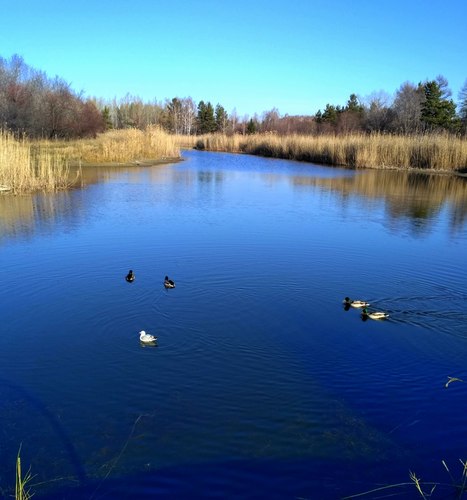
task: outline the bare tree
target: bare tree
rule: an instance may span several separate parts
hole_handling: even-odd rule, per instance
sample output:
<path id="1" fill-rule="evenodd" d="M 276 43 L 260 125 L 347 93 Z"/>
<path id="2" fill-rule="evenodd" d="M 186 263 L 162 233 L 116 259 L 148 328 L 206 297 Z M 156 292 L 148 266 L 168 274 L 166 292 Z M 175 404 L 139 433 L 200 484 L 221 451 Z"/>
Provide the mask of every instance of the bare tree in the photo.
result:
<path id="1" fill-rule="evenodd" d="M 439 89 L 441 93 L 441 98 L 444 99 L 448 99 L 452 96 L 452 92 L 449 86 L 448 80 L 442 75 L 438 75 L 435 80 L 438 85 Z"/>
<path id="2" fill-rule="evenodd" d="M 463 86 L 460 91 L 458 96 L 459 102 L 459 114 L 462 125 L 463 132 L 467 134 L 467 79 L 466 79 Z"/>
<path id="3" fill-rule="evenodd" d="M 227 133 L 234 134 L 237 132 L 237 125 L 239 121 L 238 113 L 234 107 L 230 114 L 229 126 L 227 132 Z"/>
<path id="4" fill-rule="evenodd" d="M 197 115 L 197 106 L 195 102 L 191 97 L 181 99 L 181 110 L 182 132 L 183 134 L 188 135 L 195 133 L 195 127 Z"/>
<path id="5" fill-rule="evenodd" d="M 424 100 L 424 95 L 423 90 L 420 85 L 416 86 L 409 82 L 404 82 L 396 93 L 393 108 L 395 115 L 394 126 L 397 132 L 410 133 L 419 132 L 421 125 L 421 106 Z"/>
<path id="6" fill-rule="evenodd" d="M 371 94 L 364 99 L 364 125 L 366 130 L 370 132 L 375 131 L 383 131 L 388 130 L 394 117 L 394 113 L 390 106 L 391 102 L 391 97 L 385 91 L 379 91 Z"/>
<path id="7" fill-rule="evenodd" d="M 270 111 L 263 112 L 261 122 L 261 131 L 264 132 L 277 131 L 279 126 L 280 118 L 280 114 L 277 108 L 273 107 Z"/>

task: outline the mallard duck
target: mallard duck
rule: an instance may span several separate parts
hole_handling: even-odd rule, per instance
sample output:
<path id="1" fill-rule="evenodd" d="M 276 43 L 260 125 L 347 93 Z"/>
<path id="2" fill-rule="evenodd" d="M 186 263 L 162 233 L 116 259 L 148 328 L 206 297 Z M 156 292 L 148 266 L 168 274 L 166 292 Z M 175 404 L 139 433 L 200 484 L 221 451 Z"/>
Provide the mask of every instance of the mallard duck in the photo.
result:
<path id="1" fill-rule="evenodd" d="M 379 320 L 386 319 L 390 316 L 389 315 L 388 313 L 375 311 L 373 312 L 369 312 L 367 308 L 365 307 L 362 311 L 361 315 L 363 319 L 369 318 L 375 320 Z"/>
<path id="2" fill-rule="evenodd" d="M 345 297 L 344 301 L 343 302 L 345 306 L 350 306 L 356 308 L 362 308 L 367 307 L 371 304 L 369 303 L 364 301 L 358 300 L 352 300 L 348 297 Z"/>
<path id="3" fill-rule="evenodd" d="M 153 335 L 147 333 L 143 330 L 139 332 L 140 337 L 140 341 L 144 343 L 153 343 L 157 341 L 157 337 L 156 337 Z"/>
<path id="4" fill-rule="evenodd" d="M 174 281 L 168 278 L 168 276 L 165 276 L 164 280 L 164 284 L 165 288 L 174 288 L 175 286 L 175 285 Z"/>
<path id="5" fill-rule="evenodd" d="M 132 270 L 129 270 L 129 272 L 125 278 L 127 282 L 133 282 L 135 280 L 135 276 Z"/>

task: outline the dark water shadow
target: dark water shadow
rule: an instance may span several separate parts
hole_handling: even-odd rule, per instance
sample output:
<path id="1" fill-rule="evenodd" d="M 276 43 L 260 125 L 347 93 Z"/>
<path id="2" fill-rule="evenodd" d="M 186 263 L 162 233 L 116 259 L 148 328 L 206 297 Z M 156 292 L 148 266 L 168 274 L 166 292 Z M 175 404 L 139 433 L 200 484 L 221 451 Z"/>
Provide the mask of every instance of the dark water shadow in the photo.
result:
<path id="1" fill-rule="evenodd" d="M 22 398 L 26 404 L 24 412 L 29 413 L 31 409 L 35 410 L 41 415 L 57 437 L 73 470 L 75 478 L 81 484 L 86 483 L 86 472 L 73 444 L 66 431 L 58 419 L 48 409 L 41 400 L 28 390 L 23 387 L 4 378 L 0 378 L 0 391 L 5 389 L 12 392 L 15 398 Z"/>

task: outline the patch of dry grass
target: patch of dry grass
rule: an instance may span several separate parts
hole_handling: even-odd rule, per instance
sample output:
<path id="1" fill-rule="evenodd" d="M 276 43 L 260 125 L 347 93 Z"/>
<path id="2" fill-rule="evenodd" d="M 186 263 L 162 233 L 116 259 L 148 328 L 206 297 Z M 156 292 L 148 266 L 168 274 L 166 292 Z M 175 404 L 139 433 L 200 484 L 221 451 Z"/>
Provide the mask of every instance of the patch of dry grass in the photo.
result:
<path id="1" fill-rule="evenodd" d="M 168 134 L 159 127 L 149 127 L 143 131 L 136 129 L 113 130 L 100 135 L 95 139 L 71 141 L 44 141 L 40 143 L 55 151 L 61 151 L 70 161 L 94 164 L 127 163 L 149 160 L 160 160 L 180 158 L 180 151 L 174 136 Z"/>
<path id="2" fill-rule="evenodd" d="M 102 134 L 95 139 L 71 141 L 55 141 L 51 140 L 31 141 L 23 137 L 19 139 L 7 131 L 0 131 L 0 191 L 7 191 L 16 194 L 37 191 L 51 191 L 68 188 L 77 181 L 79 177 L 70 175 L 70 165 L 97 164 L 122 164 L 137 163 L 150 164 L 180 157 L 180 151 L 175 138 L 157 127 L 150 127 L 143 131 L 135 129 L 112 131 Z"/>
<path id="3" fill-rule="evenodd" d="M 352 134 L 340 136 L 328 135 L 313 136 L 295 135 L 281 136 L 269 133 L 244 136 L 240 135 L 229 136 L 218 134 L 213 134 L 194 137 L 179 137 L 178 142 L 181 147 L 195 147 L 212 151 L 240 152 L 249 154 L 355 168 L 391 168 L 460 171 L 467 169 L 467 139 L 443 134 L 428 134 L 408 136 L 400 136 L 380 134 Z"/>
<path id="4" fill-rule="evenodd" d="M 17 139 L 9 132 L 0 131 L 0 190 L 16 193 L 30 192 L 39 190 L 50 191 L 61 189 L 69 186 L 69 167 L 66 158 L 58 152 L 52 152 L 43 147 L 32 147 L 32 143 L 25 138 Z"/>

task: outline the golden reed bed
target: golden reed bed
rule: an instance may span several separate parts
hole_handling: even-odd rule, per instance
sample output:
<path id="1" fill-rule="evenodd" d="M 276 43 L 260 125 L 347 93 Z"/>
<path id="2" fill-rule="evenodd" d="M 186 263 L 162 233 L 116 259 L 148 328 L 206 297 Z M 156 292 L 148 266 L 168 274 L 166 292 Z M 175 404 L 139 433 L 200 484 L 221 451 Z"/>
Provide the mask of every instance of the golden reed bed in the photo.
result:
<path id="1" fill-rule="evenodd" d="M 69 141 L 48 140 L 38 141 L 30 141 L 25 138 L 18 139 L 8 132 L 0 130 L 0 190 L 11 192 L 15 194 L 42 190 L 51 191 L 68 188 L 80 179 L 76 175 L 70 176 L 70 165 L 103 164 L 125 164 L 143 162 L 147 164 L 179 158 L 181 154 L 175 138 L 156 127 L 150 127 L 144 131 L 133 129 L 112 131 L 99 135 L 96 139 Z"/>
<path id="2" fill-rule="evenodd" d="M 195 147 L 212 151 L 240 152 L 249 154 L 355 168 L 381 168 L 426 169 L 436 171 L 462 171 L 467 169 L 467 138 L 456 137 L 445 134 L 428 134 L 408 136 L 401 136 L 378 134 L 354 134 L 339 136 L 324 135 L 316 136 L 291 135 L 281 136 L 275 134 L 233 135 L 210 134 L 196 137 L 178 136 L 178 144 L 182 147 Z"/>
<path id="3" fill-rule="evenodd" d="M 168 134 L 158 127 L 150 127 L 144 131 L 133 129 L 110 131 L 100 135 L 95 139 L 71 141 L 46 140 L 42 141 L 29 141 L 25 138 L 19 139 L 8 132 L 0 131 L 0 190 L 16 193 L 65 189 L 79 179 L 70 177 L 70 165 L 103 164 L 127 164 L 141 162 L 149 164 L 162 160 L 173 160 L 180 157 L 180 147 L 195 147 L 212 151 L 243 153 L 354 168 L 376 168 L 421 169 L 433 171 L 463 172 L 467 171 L 467 139 L 443 134 L 428 134 L 408 136 L 398 136 L 379 134 L 355 134 L 340 136 L 307 136 L 299 135 L 279 136 L 275 134 L 231 135 L 214 134 L 199 136 L 174 136 Z"/>

